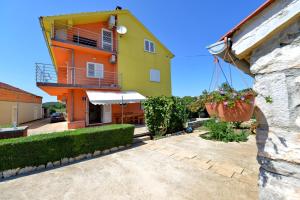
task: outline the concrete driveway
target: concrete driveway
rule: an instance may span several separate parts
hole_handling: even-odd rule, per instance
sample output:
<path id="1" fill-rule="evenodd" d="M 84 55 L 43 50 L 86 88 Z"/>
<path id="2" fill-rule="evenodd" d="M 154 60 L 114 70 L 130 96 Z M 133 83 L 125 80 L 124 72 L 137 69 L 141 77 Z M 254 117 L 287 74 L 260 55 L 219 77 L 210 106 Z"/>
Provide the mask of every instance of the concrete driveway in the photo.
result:
<path id="1" fill-rule="evenodd" d="M 258 165 L 256 161 L 256 151 L 255 138 L 252 134 L 247 143 L 224 143 L 204 140 L 198 137 L 199 133 L 195 133 L 188 135 L 174 136 L 163 139 L 148 142 L 125 150 L 62 167 L 0 182 L 0 200 L 27 199 L 71 199 L 108 199 L 112 200 L 144 199 L 173 199 L 177 200 L 206 199 L 235 199 L 239 200 L 246 199 L 258 199 L 257 179 Z"/>
<path id="2" fill-rule="evenodd" d="M 28 135 L 33 135 L 47 133 L 57 132 L 67 130 L 67 123 L 65 120 L 64 122 L 50 123 L 50 118 L 45 118 L 47 119 L 43 119 L 27 123 L 23 124 L 24 126 L 28 126 Z"/>

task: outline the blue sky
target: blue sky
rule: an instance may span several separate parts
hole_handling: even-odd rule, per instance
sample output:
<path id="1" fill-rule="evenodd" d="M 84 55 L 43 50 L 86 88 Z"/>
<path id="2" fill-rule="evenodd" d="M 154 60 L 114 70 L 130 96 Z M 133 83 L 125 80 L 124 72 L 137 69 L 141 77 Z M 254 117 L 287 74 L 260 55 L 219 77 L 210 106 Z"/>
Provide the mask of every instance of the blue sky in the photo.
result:
<path id="1" fill-rule="evenodd" d="M 212 56 L 198 56 L 201 55 L 208 55 L 206 46 L 215 42 L 223 35 L 264 2 L 264 0 L 250 0 L 246 1 L 236 0 L 187 0 L 183 1 L 165 0 L 132 0 L 128 1 L 104 0 L 35 0 L 18 1 L 16 0 L 0 1 L 1 36 L 0 39 L 0 81 L 7 83 L 44 97 L 43 102 L 56 101 L 56 97 L 51 97 L 35 86 L 35 62 L 51 63 L 47 48 L 39 24 L 38 17 L 40 16 L 92 11 L 111 10 L 117 5 L 129 10 L 163 43 L 177 56 L 172 61 L 172 94 L 178 96 L 183 96 L 187 95 L 194 96 L 201 94 L 202 90 L 208 89 L 214 65 Z M 233 85 L 238 89 L 246 87 L 238 71 L 234 68 L 232 68 Z M 252 79 L 243 74 L 249 84 L 252 85 Z M 223 65 L 225 70 L 228 72 L 228 65 Z"/>

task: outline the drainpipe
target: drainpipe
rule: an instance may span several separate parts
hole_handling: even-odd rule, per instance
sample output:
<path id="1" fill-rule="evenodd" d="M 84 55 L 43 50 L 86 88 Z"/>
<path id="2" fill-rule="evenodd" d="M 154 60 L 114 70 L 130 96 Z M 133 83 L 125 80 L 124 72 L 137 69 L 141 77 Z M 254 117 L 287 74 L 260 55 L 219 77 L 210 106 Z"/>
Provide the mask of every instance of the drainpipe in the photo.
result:
<path id="1" fill-rule="evenodd" d="M 253 75 L 250 70 L 250 65 L 247 61 L 243 60 L 241 60 L 235 56 L 236 55 L 232 52 L 231 45 L 232 47 L 232 42 L 230 38 L 226 38 L 223 40 L 218 42 L 211 45 L 207 47 L 208 51 L 213 55 L 219 57 L 224 60 L 224 61 L 233 65 L 234 65 L 245 73 L 252 77 L 254 77 L 254 73 Z"/>

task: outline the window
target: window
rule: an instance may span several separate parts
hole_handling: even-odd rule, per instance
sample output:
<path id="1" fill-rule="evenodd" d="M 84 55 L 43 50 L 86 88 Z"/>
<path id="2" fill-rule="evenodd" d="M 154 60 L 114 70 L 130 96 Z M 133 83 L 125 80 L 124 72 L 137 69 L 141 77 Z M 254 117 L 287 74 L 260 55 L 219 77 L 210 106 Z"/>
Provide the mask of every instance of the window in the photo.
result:
<path id="1" fill-rule="evenodd" d="M 87 62 L 87 77 L 92 78 L 103 78 L 104 76 L 104 68 L 103 64 L 97 63 L 95 63 Z"/>
<path id="2" fill-rule="evenodd" d="M 155 46 L 153 42 L 149 40 L 145 39 L 144 42 L 144 49 L 147 53 L 148 52 L 154 53 L 155 51 Z"/>
<path id="3" fill-rule="evenodd" d="M 102 49 L 110 51 L 114 50 L 113 49 L 113 36 L 112 31 L 106 29 L 102 29 Z"/>
<path id="4" fill-rule="evenodd" d="M 152 69 L 150 71 L 150 81 L 156 82 L 160 82 L 160 70 Z"/>

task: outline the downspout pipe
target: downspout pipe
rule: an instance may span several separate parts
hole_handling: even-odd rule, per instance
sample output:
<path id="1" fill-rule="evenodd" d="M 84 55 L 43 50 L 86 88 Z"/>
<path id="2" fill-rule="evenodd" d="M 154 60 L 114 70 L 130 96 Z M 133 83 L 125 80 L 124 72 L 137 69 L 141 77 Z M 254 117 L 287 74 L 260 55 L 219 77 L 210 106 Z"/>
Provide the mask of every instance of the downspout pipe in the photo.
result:
<path id="1" fill-rule="evenodd" d="M 245 73 L 252 77 L 254 77 L 254 73 L 253 75 L 250 70 L 250 65 L 247 61 L 243 60 L 241 60 L 235 56 L 231 49 L 232 43 L 230 38 L 225 38 L 224 40 L 220 41 L 209 46 L 207 48 L 209 52 L 209 53 L 222 59 L 226 62 L 231 64 L 234 65 Z"/>

